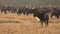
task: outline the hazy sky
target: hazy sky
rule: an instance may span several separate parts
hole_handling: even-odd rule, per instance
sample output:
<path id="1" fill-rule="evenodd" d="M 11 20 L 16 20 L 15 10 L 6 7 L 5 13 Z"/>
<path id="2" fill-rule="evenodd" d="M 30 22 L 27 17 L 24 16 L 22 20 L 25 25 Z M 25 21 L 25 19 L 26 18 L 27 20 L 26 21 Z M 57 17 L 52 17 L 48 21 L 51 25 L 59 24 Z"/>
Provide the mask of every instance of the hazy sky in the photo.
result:
<path id="1" fill-rule="evenodd" d="M 24 5 L 32 5 L 36 6 L 43 5 L 43 6 L 48 5 L 60 5 L 60 0 L 0 0 L 0 5 L 11 5 L 15 6 Z"/>

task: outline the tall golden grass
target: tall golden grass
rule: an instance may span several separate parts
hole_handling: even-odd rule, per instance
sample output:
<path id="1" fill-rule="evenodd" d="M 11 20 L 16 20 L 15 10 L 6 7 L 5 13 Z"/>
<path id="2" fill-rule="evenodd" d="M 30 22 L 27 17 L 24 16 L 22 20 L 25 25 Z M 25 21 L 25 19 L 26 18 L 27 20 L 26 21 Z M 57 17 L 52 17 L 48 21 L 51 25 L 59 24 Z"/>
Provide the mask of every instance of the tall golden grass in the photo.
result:
<path id="1" fill-rule="evenodd" d="M 55 17 L 49 19 L 49 25 L 50 26 L 46 27 L 43 26 L 43 27 L 39 24 L 41 23 L 39 23 L 35 20 L 33 16 L 29 15 L 30 16 L 23 15 L 19 16 L 16 14 L 8 13 L 6 16 L 3 12 L 2 15 L 0 12 L 0 34 L 60 34 L 60 22 L 59 24 L 60 20 L 60 19 L 58 19 Z"/>

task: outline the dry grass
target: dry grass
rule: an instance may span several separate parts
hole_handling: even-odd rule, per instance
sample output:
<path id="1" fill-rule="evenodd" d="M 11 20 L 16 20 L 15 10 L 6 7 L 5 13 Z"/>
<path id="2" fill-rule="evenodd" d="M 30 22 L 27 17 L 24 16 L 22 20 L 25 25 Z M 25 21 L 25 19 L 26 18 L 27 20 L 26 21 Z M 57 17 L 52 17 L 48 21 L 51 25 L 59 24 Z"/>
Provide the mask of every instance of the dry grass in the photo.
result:
<path id="1" fill-rule="evenodd" d="M 50 18 L 49 21 L 49 26 L 47 27 L 43 27 L 45 26 L 41 27 L 40 23 L 39 23 L 35 20 L 33 16 L 27 16 L 23 15 L 19 16 L 15 14 L 10 14 L 12 13 L 9 14 L 8 12 L 8 15 L 0 14 L 0 34 L 60 34 L 60 23 L 59 22 L 60 20 L 59 20 L 55 18 Z"/>

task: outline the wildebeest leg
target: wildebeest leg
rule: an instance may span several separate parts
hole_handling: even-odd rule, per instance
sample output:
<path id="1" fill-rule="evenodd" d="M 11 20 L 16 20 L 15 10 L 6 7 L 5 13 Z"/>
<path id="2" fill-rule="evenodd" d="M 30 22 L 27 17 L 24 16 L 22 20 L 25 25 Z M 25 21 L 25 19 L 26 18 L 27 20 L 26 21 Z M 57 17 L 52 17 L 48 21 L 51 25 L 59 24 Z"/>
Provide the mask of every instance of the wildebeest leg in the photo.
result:
<path id="1" fill-rule="evenodd" d="M 2 10 L 1 13 L 3 12 Z"/>
<path id="2" fill-rule="evenodd" d="M 17 14 L 17 15 L 21 15 L 23 13 L 18 11 Z"/>
<path id="3" fill-rule="evenodd" d="M 10 9 L 9 12 L 10 14 Z"/>
<path id="4" fill-rule="evenodd" d="M 9 12 L 10 14 L 10 10 L 6 10 Z"/>
<path id="5" fill-rule="evenodd" d="M 41 21 L 41 26 L 43 26 L 43 21 Z"/>
<path id="6" fill-rule="evenodd" d="M 3 11 L 5 10 L 1 10 L 1 13 L 5 12 Z"/>
<path id="7" fill-rule="evenodd" d="M 50 16 L 53 17 L 53 15 Z"/>
<path id="8" fill-rule="evenodd" d="M 25 15 L 25 12 L 23 12 L 23 15 Z"/>
<path id="9" fill-rule="evenodd" d="M 21 13 L 16 14 L 21 16 L 22 13 Z"/>
<path id="10" fill-rule="evenodd" d="M 59 15 L 55 16 L 58 18 L 56 19 L 59 19 Z"/>
<path id="11" fill-rule="evenodd" d="M 4 11 L 5 14 L 7 14 L 7 11 Z"/>
<path id="12" fill-rule="evenodd" d="M 11 11 L 11 13 L 14 13 L 14 11 Z"/>
<path id="13" fill-rule="evenodd" d="M 29 15 L 29 13 L 26 13 L 26 15 Z"/>
<path id="14" fill-rule="evenodd" d="M 45 23 L 45 27 L 49 26 L 48 25 L 48 19 Z"/>

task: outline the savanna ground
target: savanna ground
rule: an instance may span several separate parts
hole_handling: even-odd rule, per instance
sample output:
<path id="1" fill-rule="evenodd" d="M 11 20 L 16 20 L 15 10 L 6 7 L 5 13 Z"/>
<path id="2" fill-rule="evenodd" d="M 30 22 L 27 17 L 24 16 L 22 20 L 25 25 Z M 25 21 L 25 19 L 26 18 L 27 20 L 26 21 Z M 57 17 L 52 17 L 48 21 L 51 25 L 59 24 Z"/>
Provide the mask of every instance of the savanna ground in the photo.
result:
<path id="1" fill-rule="evenodd" d="M 29 16 L 23 15 L 19 16 L 16 14 L 8 13 L 8 15 L 6 15 L 3 13 L 1 14 L 0 12 L 0 34 L 60 34 L 60 19 L 58 19 L 54 17 L 55 18 L 50 18 L 49 21 L 49 26 L 47 27 L 43 27 L 45 26 L 41 27 L 41 25 L 38 21 L 37 22 L 35 18 L 34 20 L 34 17 L 30 15 Z"/>

